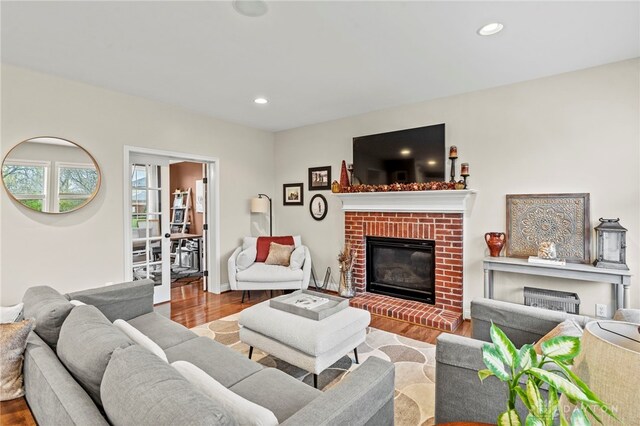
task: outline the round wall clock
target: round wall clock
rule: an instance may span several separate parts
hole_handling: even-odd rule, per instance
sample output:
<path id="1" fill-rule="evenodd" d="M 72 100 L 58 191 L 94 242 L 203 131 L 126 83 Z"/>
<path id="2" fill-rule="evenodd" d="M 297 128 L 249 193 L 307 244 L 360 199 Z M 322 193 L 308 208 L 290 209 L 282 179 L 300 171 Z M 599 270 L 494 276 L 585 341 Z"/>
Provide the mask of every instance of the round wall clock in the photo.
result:
<path id="1" fill-rule="evenodd" d="M 327 200 L 323 195 L 317 194 L 311 198 L 309 209 L 310 209 L 310 213 L 313 218 L 318 221 L 322 220 L 326 217 L 327 211 Z"/>

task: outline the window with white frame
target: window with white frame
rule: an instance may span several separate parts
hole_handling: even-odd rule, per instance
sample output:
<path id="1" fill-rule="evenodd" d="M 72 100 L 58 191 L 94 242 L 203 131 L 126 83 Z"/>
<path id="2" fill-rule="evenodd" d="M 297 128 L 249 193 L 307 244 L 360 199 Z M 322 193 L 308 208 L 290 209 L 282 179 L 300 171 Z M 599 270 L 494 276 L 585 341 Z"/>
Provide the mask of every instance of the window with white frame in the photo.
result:
<path id="1" fill-rule="evenodd" d="M 57 162 L 55 180 L 57 183 L 54 211 L 61 212 L 65 212 L 74 209 L 87 202 L 92 195 L 97 185 L 98 175 L 96 168 L 93 164 L 88 164 L 66 163 Z"/>
<path id="2" fill-rule="evenodd" d="M 49 195 L 48 186 L 49 162 L 43 161 L 19 160 L 6 160 L 3 164 L 2 171 L 4 184 L 12 195 L 21 203 L 35 210 L 45 212 L 51 211 L 49 204 L 48 193 Z"/>

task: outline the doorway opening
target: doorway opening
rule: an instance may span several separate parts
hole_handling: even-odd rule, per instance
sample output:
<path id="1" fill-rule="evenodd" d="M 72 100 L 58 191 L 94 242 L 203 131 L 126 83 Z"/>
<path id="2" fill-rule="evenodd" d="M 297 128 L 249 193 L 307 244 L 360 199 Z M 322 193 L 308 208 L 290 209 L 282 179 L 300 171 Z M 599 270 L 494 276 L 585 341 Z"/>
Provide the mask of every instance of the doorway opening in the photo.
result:
<path id="1" fill-rule="evenodd" d="M 215 158 L 135 147 L 125 147 L 125 228 L 125 277 L 130 280 L 151 279 L 155 282 L 154 303 L 159 304 L 171 301 L 171 288 L 197 283 L 202 290 L 220 294 L 219 263 L 219 209 L 218 160 Z"/>
<path id="2" fill-rule="evenodd" d="M 206 164 L 197 162 L 174 160 L 170 162 L 169 173 L 171 200 L 171 242 L 170 246 L 171 266 L 171 287 L 174 288 L 200 281 L 204 278 L 203 246 L 202 241 L 207 223 L 204 188 L 206 173 Z"/>

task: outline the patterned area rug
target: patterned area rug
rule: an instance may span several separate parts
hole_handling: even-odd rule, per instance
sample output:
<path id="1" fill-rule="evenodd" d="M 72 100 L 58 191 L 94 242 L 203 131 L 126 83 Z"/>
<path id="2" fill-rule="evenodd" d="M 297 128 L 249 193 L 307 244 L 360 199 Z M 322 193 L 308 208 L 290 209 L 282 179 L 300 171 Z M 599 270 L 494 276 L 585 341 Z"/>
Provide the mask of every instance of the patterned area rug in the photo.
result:
<path id="1" fill-rule="evenodd" d="M 395 364 L 395 424 L 429 426 L 434 424 L 435 383 L 435 345 L 418 341 L 369 327 L 365 343 L 358 347 L 359 361 L 363 362 L 370 356 L 375 356 L 389 361 Z M 209 337 L 247 356 L 249 346 L 239 341 L 239 329 L 237 318 L 239 314 L 235 314 L 191 329 L 199 335 Z M 318 387 L 325 391 L 335 385 L 358 366 L 352 359 L 354 353 L 350 352 L 318 376 Z M 254 348 L 252 359 L 267 367 L 277 368 L 298 379 L 312 385 L 314 377 L 310 373 L 260 351 Z"/>

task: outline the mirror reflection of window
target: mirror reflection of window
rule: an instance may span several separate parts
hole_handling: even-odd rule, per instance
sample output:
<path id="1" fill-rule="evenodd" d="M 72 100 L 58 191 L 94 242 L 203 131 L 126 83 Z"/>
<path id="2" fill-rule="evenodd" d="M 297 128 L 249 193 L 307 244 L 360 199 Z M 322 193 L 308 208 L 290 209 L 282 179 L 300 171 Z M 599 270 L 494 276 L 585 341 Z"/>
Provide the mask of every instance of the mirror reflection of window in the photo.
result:
<path id="1" fill-rule="evenodd" d="M 13 198 L 23 205 L 35 211 L 51 213 L 66 213 L 77 209 L 88 203 L 96 194 L 100 185 L 100 171 L 94 159 L 83 148 L 72 142 L 60 138 L 48 137 L 39 137 L 24 141 L 12 148 L 5 158 L 2 167 L 2 177 L 5 188 Z"/>
<path id="2" fill-rule="evenodd" d="M 14 160 L 8 160 L 3 163 L 2 173 L 4 184 L 8 191 L 22 204 L 36 211 L 48 211 L 48 204 L 46 188 L 47 184 L 46 180 L 49 168 L 49 162 L 34 162 Z"/>

